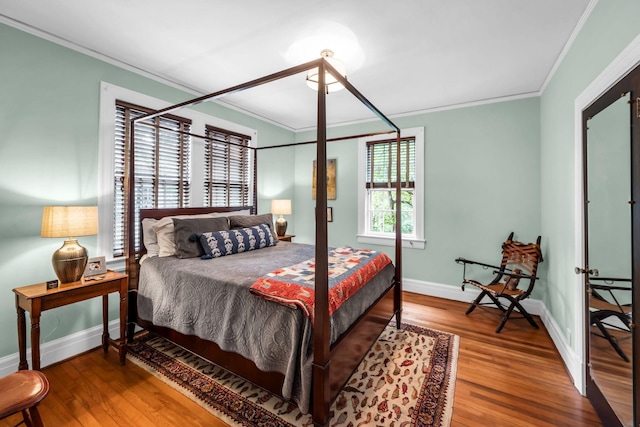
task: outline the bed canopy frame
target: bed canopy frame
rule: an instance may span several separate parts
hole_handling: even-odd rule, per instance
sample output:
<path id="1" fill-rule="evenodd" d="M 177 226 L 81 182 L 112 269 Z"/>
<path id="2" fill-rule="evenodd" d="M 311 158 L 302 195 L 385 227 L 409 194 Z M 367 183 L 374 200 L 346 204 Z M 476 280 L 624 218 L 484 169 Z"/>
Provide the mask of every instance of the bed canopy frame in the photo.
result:
<path id="1" fill-rule="evenodd" d="M 325 185 L 318 185 L 316 190 L 315 229 L 315 317 L 313 333 L 312 398 L 310 411 L 315 425 L 328 425 L 330 418 L 329 410 L 331 404 L 354 370 L 387 324 L 395 315 L 397 328 L 401 325 L 402 295 L 402 279 L 401 203 L 396 203 L 395 246 L 395 277 L 393 286 L 333 344 L 334 349 L 330 344 L 330 323 L 328 293 L 328 241 L 327 218 L 327 191 Z M 327 61 L 321 58 L 241 84 L 155 111 L 131 120 L 131 130 L 137 124 L 149 125 L 149 119 L 246 90 L 314 69 L 318 68 L 318 88 L 325 88 L 326 73 L 330 74 L 359 101 L 379 118 L 391 130 L 366 134 L 327 139 L 326 90 L 317 90 L 317 140 L 311 141 L 261 147 L 249 147 L 254 150 L 253 189 L 253 214 L 257 213 L 257 167 L 259 150 L 316 143 L 316 183 L 326 182 L 327 142 L 351 139 L 387 133 L 396 133 L 396 176 L 401 176 L 400 129 L 377 108 Z M 136 252 L 134 231 L 136 219 L 135 206 L 135 132 L 130 131 L 128 141 L 128 173 L 125 179 L 125 242 L 126 266 L 130 281 L 129 304 L 129 341 L 136 321 L 138 323 L 136 304 L 140 253 Z M 261 372 L 258 376 L 235 371 L 240 375 L 280 395 L 280 391 L 261 383 L 260 379 L 271 374 Z M 346 345 L 342 342 L 347 335 L 355 339 L 362 338 L 357 344 Z M 401 183 L 397 178 L 395 187 L 396 201 L 401 200 Z M 196 337 L 187 337 L 181 344 L 188 346 Z M 171 214 L 172 209 L 160 209 L 161 215 Z M 376 325 L 375 338 L 371 340 L 372 323 Z M 354 352 L 362 352 L 357 361 L 352 361 Z M 186 208 L 198 214 L 203 208 Z M 216 210 L 221 211 L 236 209 L 228 207 Z M 191 348 L 199 348 L 201 344 L 192 344 Z M 196 137 L 207 139 L 203 136 L 190 134 Z M 195 352 L 207 357 L 207 353 L 199 352 Z M 165 334 L 171 339 L 173 334 Z"/>

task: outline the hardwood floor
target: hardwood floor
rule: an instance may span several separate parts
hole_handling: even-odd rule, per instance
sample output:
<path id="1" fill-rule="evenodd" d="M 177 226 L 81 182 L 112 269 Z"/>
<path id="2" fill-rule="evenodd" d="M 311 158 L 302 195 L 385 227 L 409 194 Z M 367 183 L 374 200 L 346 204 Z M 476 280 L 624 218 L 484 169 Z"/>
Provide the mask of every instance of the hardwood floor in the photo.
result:
<path id="1" fill-rule="evenodd" d="M 581 396 L 575 388 L 558 352 L 539 318 L 534 316 L 541 329 L 532 328 L 525 319 L 510 319 L 500 333 L 496 335 L 495 330 L 499 320 L 493 311 L 477 309 L 470 315 L 464 316 L 469 304 L 405 293 L 403 316 L 406 321 L 420 325 L 457 334 L 461 336 L 452 426 L 602 426 L 587 398 Z"/>
<path id="2" fill-rule="evenodd" d="M 422 326 L 454 333 L 460 336 L 460 345 L 452 426 L 602 426 L 587 399 L 581 396 L 572 384 L 559 355 L 542 323 L 536 318 L 542 329 L 535 330 L 523 319 L 511 319 L 499 335 L 494 332 L 498 319 L 489 312 L 479 309 L 466 317 L 464 313 L 468 304 L 409 293 L 405 293 L 403 321 Z M 219 426 L 224 424 L 198 405 L 131 363 L 120 367 L 116 352 L 111 350 L 105 358 L 101 350 L 97 349 L 67 361 L 42 369 L 51 382 L 51 392 L 39 408 L 47 427 L 68 426 Z M 15 415 L 0 422 L 0 427 L 14 426 L 21 418 Z"/>

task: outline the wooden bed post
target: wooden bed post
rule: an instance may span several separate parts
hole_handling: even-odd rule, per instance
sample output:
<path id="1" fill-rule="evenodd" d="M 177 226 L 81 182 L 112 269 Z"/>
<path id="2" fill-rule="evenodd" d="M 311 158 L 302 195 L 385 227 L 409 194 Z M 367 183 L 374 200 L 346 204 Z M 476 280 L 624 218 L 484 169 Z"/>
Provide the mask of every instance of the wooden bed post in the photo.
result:
<path id="1" fill-rule="evenodd" d="M 257 148 L 253 148 L 252 152 L 253 154 L 253 163 L 254 161 L 253 170 L 253 187 L 252 191 L 253 191 L 252 204 L 253 208 L 251 213 L 256 214 L 258 213 L 257 199 L 258 201 L 257 184 L 257 179 L 258 157 L 258 152 Z"/>
<path id="2" fill-rule="evenodd" d="M 316 167 L 316 206 L 315 211 L 316 221 L 315 244 L 315 259 L 316 263 L 315 274 L 315 294 L 313 352 L 314 350 L 313 371 L 312 415 L 315 425 L 328 425 L 331 396 L 329 384 L 330 337 L 329 333 L 328 296 L 328 245 L 326 212 L 327 208 L 326 171 L 326 107 L 325 70 L 324 60 L 319 63 L 318 73 L 317 142 Z"/>
<path id="3" fill-rule="evenodd" d="M 399 330 L 401 327 L 402 296 L 402 221 L 401 210 L 402 212 L 401 191 L 401 135 L 399 129 L 396 133 L 396 143 L 397 147 L 396 158 L 396 210 L 395 233 L 395 277 L 396 285 L 394 289 L 394 305 L 396 321 L 396 326 Z"/>
<path id="4" fill-rule="evenodd" d="M 131 274 L 136 269 L 130 269 L 131 266 L 135 266 L 135 239 L 131 237 L 134 229 L 135 231 L 134 209 L 135 211 L 135 181 L 134 177 L 135 169 L 134 167 L 135 163 L 134 151 L 135 144 L 134 137 L 135 133 L 134 129 L 135 123 L 132 118 L 127 117 L 129 125 L 127 131 L 125 147 L 125 162 L 128 162 L 125 174 L 124 190 L 125 192 L 124 197 L 126 201 L 124 216 L 125 218 L 125 228 L 124 232 L 126 238 L 124 239 L 127 270 L 128 271 L 130 284 L 132 279 Z"/>
<path id="5" fill-rule="evenodd" d="M 124 199 L 126 200 L 124 216 L 124 232 L 125 236 L 124 243 L 124 252 L 126 257 L 125 261 L 126 271 L 128 275 L 129 287 L 127 298 L 127 341 L 132 342 L 137 318 L 138 265 L 137 265 L 134 230 L 135 232 L 135 176 L 135 122 L 133 118 L 129 116 L 126 118 L 129 124 L 128 133 L 125 144 L 125 165 L 128 158 L 128 166 L 125 170 L 124 189 Z"/>

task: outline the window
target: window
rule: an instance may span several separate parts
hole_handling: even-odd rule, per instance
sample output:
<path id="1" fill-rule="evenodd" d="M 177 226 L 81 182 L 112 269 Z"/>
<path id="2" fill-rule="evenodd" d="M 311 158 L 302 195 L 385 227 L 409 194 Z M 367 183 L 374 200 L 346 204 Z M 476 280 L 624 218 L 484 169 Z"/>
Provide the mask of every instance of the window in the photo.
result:
<path id="1" fill-rule="evenodd" d="M 396 171 L 397 139 L 388 135 L 382 135 L 360 139 L 359 197 L 359 242 L 386 245 L 393 245 L 395 237 L 396 197 L 395 185 L 397 180 Z M 401 183 L 401 216 L 403 245 L 409 247 L 424 248 L 423 223 L 423 128 L 402 129 L 400 144 L 400 159 L 401 171 L 399 179 Z"/>
<path id="2" fill-rule="evenodd" d="M 374 234 L 386 234 L 396 232 L 394 227 L 396 211 L 396 169 L 397 141 L 393 139 L 380 141 L 366 141 L 366 180 L 368 213 L 366 218 L 367 232 Z M 414 225 L 415 211 L 414 198 L 415 176 L 415 137 L 402 138 L 400 142 L 401 174 L 400 180 L 402 189 L 401 198 L 402 234 L 414 236 Z"/>
<path id="3" fill-rule="evenodd" d="M 204 200 L 205 206 L 250 206 L 252 192 L 251 165 L 251 152 L 250 148 L 251 137 L 207 125 L 205 145 Z"/>
<path id="4" fill-rule="evenodd" d="M 144 161 L 144 174 L 139 177 L 138 208 L 150 207 L 205 206 L 205 135 L 207 124 L 226 130 L 229 135 L 248 135 L 247 140 L 252 148 L 258 144 L 258 134 L 256 130 L 212 115 L 186 108 L 178 111 L 179 116 L 165 115 L 151 126 L 145 125 L 136 126 L 136 137 L 137 149 L 145 148 L 145 154 L 136 153 L 136 162 Z M 99 232 L 97 240 L 97 253 L 105 255 L 108 268 L 119 271 L 124 268 L 124 207 L 123 191 L 125 148 L 127 125 L 132 114 L 135 118 L 151 109 L 155 111 L 170 106 L 169 102 L 101 81 L 100 92 L 98 187 Z M 253 202 L 253 175 L 248 183 L 250 206 Z M 157 150 L 151 150 L 150 140 L 161 141 Z M 180 140 L 180 128 L 191 133 Z M 140 232 L 133 230 L 137 239 Z M 249 162 L 253 161 L 252 149 Z M 192 134 L 202 135 L 201 139 Z M 142 170 L 140 165 L 137 172 Z"/>
<path id="5" fill-rule="evenodd" d="M 189 206 L 190 196 L 190 147 L 191 139 L 189 135 L 191 123 L 189 119 L 171 115 L 166 115 L 149 120 L 154 124 L 137 123 L 135 129 L 135 152 L 136 172 L 135 183 L 136 249 L 139 244 L 138 215 L 139 209 L 160 207 L 164 208 Z M 113 250 L 113 257 L 124 256 L 125 209 L 124 188 L 127 153 L 127 141 L 130 130 L 130 120 L 148 113 L 152 110 L 116 100 L 115 140 L 114 149 L 114 169 Z"/>

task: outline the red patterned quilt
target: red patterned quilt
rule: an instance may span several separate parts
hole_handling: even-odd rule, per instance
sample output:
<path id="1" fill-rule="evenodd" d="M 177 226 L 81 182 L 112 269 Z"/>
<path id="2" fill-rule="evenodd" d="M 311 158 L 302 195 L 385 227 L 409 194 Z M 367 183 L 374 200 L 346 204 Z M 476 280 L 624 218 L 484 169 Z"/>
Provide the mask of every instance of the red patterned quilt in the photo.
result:
<path id="1" fill-rule="evenodd" d="M 384 253 L 371 250 L 343 247 L 331 250 L 328 255 L 329 293 L 329 315 L 333 314 L 343 302 L 353 295 L 365 284 L 387 265 L 391 263 L 391 259 Z M 315 259 L 313 258 L 301 263 L 276 270 L 260 278 L 251 286 L 250 291 L 255 295 L 289 306 L 300 307 L 309 318 L 313 321 L 315 295 Z"/>

